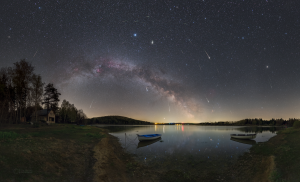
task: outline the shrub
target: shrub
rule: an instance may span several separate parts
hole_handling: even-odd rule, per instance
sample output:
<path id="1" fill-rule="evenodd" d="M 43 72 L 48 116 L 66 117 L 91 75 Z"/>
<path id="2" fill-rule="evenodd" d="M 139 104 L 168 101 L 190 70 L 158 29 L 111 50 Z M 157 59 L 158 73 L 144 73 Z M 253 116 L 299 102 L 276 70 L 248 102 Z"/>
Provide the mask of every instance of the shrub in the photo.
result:
<path id="1" fill-rule="evenodd" d="M 293 127 L 296 128 L 300 128 L 300 121 L 298 120 L 294 122 Z"/>

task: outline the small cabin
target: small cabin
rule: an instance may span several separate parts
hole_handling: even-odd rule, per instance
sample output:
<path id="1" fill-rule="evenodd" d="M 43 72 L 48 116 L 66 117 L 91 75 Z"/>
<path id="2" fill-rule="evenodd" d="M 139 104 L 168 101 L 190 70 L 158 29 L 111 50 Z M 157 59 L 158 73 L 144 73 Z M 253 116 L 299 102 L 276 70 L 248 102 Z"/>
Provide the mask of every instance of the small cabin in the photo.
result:
<path id="1" fill-rule="evenodd" d="M 44 121 L 49 124 L 51 124 L 55 123 L 55 115 L 53 111 L 51 110 L 44 109 L 42 110 L 37 111 L 37 120 L 40 121 Z M 36 115 L 36 113 L 34 112 L 31 117 L 31 120 L 34 121 L 35 121 Z"/>

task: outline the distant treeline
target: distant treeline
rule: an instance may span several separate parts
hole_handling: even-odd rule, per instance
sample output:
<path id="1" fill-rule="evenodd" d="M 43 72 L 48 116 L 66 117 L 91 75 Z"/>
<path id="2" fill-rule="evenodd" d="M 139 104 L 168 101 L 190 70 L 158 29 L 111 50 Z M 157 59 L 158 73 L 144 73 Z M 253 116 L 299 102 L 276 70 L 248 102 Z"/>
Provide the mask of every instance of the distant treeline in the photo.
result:
<path id="1" fill-rule="evenodd" d="M 300 119 L 292 118 L 288 119 L 290 120 L 285 120 L 281 118 L 282 119 L 276 119 L 272 118 L 271 120 L 262 120 L 261 118 L 249 119 L 247 119 L 249 118 L 238 121 L 234 121 L 216 122 L 211 122 L 199 123 L 199 125 L 230 125 L 237 126 L 252 125 L 269 126 L 289 126 L 289 127 L 293 126 L 294 122 L 300 120 Z"/>
<path id="2" fill-rule="evenodd" d="M 134 119 L 121 116 L 106 116 L 102 117 L 97 117 L 89 119 L 86 119 L 86 123 L 89 124 L 102 124 L 125 125 L 152 125 L 153 123 Z"/>

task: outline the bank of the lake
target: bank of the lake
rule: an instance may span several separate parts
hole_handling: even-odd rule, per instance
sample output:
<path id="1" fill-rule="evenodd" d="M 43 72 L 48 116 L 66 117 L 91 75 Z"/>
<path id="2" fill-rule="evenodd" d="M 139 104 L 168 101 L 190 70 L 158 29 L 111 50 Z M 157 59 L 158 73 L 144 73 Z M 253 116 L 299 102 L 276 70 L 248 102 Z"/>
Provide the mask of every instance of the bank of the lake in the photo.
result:
<path id="1" fill-rule="evenodd" d="M 51 126 L 42 126 L 38 128 L 33 128 L 29 125 L 13 125 L 0 129 L 0 181 L 191 181 L 201 179 L 201 176 L 196 176 L 192 173 L 185 173 L 184 171 L 172 170 L 158 171 L 134 160 L 133 156 L 125 151 L 119 143 L 119 139 L 111 135 L 105 129 L 92 126 L 84 126 L 55 124 Z M 298 173 L 300 169 L 299 162 L 300 159 L 297 151 L 300 151 L 299 145 L 300 133 L 299 129 L 289 128 L 278 132 L 278 135 L 272 138 L 266 143 L 258 143 L 251 148 L 250 152 L 240 156 L 237 162 L 231 166 L 221 174 L 208 174 L 203 181 L 270 181 L 271 177 L 273 181 L 297 181 L 300 177 Z M 194 165 L 192 158 L 191 161 L 186 161 Z"/>
<path id="2" fill-rule="evenodd" d="M 238 162 L 228 169 L 227 173 L 232 177 L 232 181 L 243 181 L 248 182 L 260 181 L 283 182 L 298 182 L 300 178 L 300 158 L 299 154 L 300 148 L 300 129 L 291 127 L 283 130 L 278 131 L 276 136 L 272 138 L 267 142 L 263 143 L 258 143 L 251 148 L 249 153 L 246 153 L 239 158 Z"/>
<path id="3" fill-rule="evenodd" d="M 154 172 L 135 162 L 131 155 L 127 154 L 120 145 L 117 138 L 108 134 L 107 130 L 101 128 L 90 126 L 81 126 L 66 124 L 57 124 L 49 126 L 45 125 L 38 128 L 34 128 L 30 125 L 23 125 L 1 125 L 0 134 L 0 181 L 95 181 L 95 182 L 102 181 L 151 181 L 156 179 L 158 175 Z"/>
<path id="4" fill-rule="evenodd" d="M 91 181 L 94 173 L 92 169 L 95 163 L 93 151 L 94 146 L 102 139 L 106 136 L 101 129 L 90 127 L 82 127 L 74 125 L 65 125 L 57 124 L 49 126 L 44 125 L 37 128 L 33 128 L 32 125 L 1 125 L 0 134 L 0 181 Z"/>

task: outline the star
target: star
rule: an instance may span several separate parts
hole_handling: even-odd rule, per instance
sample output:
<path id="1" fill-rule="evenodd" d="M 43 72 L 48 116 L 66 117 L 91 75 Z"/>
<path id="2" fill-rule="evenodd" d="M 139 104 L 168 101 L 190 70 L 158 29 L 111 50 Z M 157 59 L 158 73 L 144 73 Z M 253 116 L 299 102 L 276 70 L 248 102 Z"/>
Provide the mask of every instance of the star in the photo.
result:
<path id="1" fill-rule="evenodd" d="M 137 35 L 136 33 L 132 35 L 134 35 L 135 38 Z"/>

